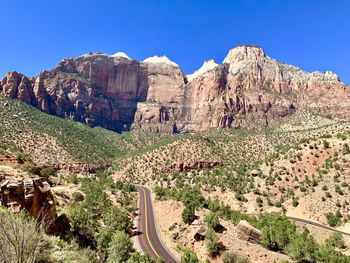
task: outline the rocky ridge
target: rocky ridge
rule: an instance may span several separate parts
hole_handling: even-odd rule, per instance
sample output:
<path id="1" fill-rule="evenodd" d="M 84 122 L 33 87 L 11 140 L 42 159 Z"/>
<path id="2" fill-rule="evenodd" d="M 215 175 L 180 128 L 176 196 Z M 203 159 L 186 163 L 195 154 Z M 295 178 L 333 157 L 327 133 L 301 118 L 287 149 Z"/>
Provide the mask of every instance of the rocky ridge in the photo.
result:
<path id="1" fill-rule="evenodd" d="M 262 48 L 255 46 L 240 46 L 231 50 L 219 66 L 212 61 L 208 62 L 197 72 L 186 77 L 179 66 L 165 57 L 151 57 L 141 62 L 131 59 L 124 53 L 119 52 L 112 56 L 99 53 L 91 53 L 75 58 L 62 60 L 53 70 L 41 72 L 36 78 L 29 78 L 16 72 L 9 72 L 0 83 L 0 94 L 23 101 L 34 106 L 47 113 L 85 123 L 91 126 L 100 126 L 117 131 L 132 129 L 155 132 L 177 133 L 203 131 L 212 128 L 253 128 L 270 126 L 274 121 L 290 115 L 300 109 L 309 109 L 317 113 L 333 118 L 350 119 L 350 89 L 332 72 L 321 73 L 319 72 L 307 73 L 296 67 L 277 62 L 266 55 Z"/>

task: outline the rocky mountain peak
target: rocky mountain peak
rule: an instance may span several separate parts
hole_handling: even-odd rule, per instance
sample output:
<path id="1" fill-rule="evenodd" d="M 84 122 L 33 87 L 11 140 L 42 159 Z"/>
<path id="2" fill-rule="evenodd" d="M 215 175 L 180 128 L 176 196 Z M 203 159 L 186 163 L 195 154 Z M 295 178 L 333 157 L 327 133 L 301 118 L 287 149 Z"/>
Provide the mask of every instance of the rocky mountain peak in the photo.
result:
<path id="1" fill-rule="evenodd" d="M 150 63 L 164 63 L 172 65 L 176 67 L 179 67 L 178 64 L 177 64 L 169 59 L 167 56 L 163 55 L 164 56 L 153 56 L 145 59 L 143 62 Z"/>
<path id="2" fill-rule="evenodd" d="M 186 75 L 187 79 L 189 82 L 203 74 L 211 70 L 217 66 L 219 65 L 212 59 L 205 61 L 201 67 L 197 70 L 191 74 Z"/>
<path id="3" fill-rule="evenodd" d="M 253 45 L 245 45 L 243 46 L 239 46 L 230 50 L 228 54 L 224 59 L 223 63 L 227 63 L 229 64 L 242 61 L 242 60 L 246 60 L 253 61 L 260 60 L 266 57 L 264 51 L 261 47 Z"/>
<path id="4" fill-rule="evenodd" d="M 179 66 L 165 56 L 154 56 L 141 61 L 130 59 L 125 53 L 119 52 L 111 56 L 101 53 L 90 53 L 76 58 L 64 59 L 57 67 L 50 71 L 44 71 L 36 78 L 28 78 L 15 72 L 7 74 L 0 84 L 0 94 L 26 102 L 45 112 L 85 123 L 91 126 L 100 126 L 117 131 L 132 129 L 161 132 L 184 132 L 203 131 L 212 128 L 244 128 L 269 126 L 274 120 L 293 114 L 298 109 L 308 109 L 332 117 L 350 119 L 349 103 L 350 99 L 350 88 L 339 81 L 338 76 L 330 71 L 325 73 L 317 72 L 308 73 L 294 66 L 278 62 L 266 55 L 262 48 L 255 46 L 239 46 L 229 51 L 222 65 L 218 65 L 212 60 L 207 61 L 194 73 L 187 75 L 187 80 Z"/>
<path id="5" fill-rule="evenodd" d="M 111 56 L 114 57 L 120 57 L 125 58 L 131 60 L 131 59 L 126 53 L 122 52 L 118 52 L 113 55 Z"/>

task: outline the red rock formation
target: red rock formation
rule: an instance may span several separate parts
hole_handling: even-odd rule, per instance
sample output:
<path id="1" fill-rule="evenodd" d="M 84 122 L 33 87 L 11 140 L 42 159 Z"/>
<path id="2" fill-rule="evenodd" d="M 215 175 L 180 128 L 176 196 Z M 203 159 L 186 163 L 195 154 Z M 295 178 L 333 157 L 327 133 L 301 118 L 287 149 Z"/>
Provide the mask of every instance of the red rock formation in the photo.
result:
<path id="1" fill-rule="evenodd" d="M 259 46 L 241 46 L 231 50 L 220 66 L 213 62 L 205 64 L 197 73 L 189 76 L 190 82 L 186 84 L 186 79 L 179 66 L 163 58 L 149 59 L 143 62 L 130 59 L 126 56 L 110 56 L 98 53 L 85 55 L 77 58 L 62 60 L 54 70 L 41 72 L 35 79 L 30 79 L 16 72 L 8 73 L 0 83 L 0 93 L 27 102 L 48 113 L 82 122 L 92 126 L 99 126 L 118 131 L 126 130 L 130 128 L 148 131 L 165 132 L 183 132 L 202 131 L 211 128 L 252 128 L 269 126 L 272 121 L 294 113 L 297 109 L 308 109 L 332 117 L 350 120 L 350 89 L 332 72 L 321 73 L 319 72 L 307 73 L 295 67 L 278 62 L 268 57 Z"/>
<path id="2" fill-rule="evenodd" d="M 8 153 L 1 153 L 0 151 L 0 163 L 7 164 L 23 164 L 23 160 L 19 160 L 15 155 Z"/>
<path id="3" fill-rule="evenodd" d="M 112 165 L 108 164 L 100 165 L 91 165 L 84 163 L 56 163 L 54 164 L 46 164 L 39 168 L 43 168 L 50 167 L 56 170 L 57 171 L 66 171 L 70 173 L 82 173 L 84 174 L 95 173 L 99 170 L 108 168 Z"/>
<path id="4" fill-rule="evenodd" d="M 57 219 L 54 201 L 53 197 L 50 191 L 50 186 L 47 182 L 40 178 L 34 179 L 24 179 L 21 181 L 11 181 L 1 178 L 0 181 L 0 204 L 8 208 L 14 212 L 18 212 L 23 209 L 26 209 L 30 215 L 37 219 L 39 222 L 43 222 L 45 232 L 49 234 L 56 234 L 58 231 L 58 227 L 55 220 Z"/>

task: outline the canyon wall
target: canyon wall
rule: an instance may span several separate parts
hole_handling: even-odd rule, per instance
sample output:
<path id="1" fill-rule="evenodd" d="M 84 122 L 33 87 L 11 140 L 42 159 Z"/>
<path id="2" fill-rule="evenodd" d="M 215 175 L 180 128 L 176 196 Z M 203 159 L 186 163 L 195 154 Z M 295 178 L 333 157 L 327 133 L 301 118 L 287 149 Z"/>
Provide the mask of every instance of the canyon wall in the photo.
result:
<path id="1" fill-rule="evenodd" d="M 179 66 L 165 57 L 152 57 L 141 62 L 131 59 L 121 52 L 111 56 L 99 53 L 91 53 L 75 58 L 62 60 L 53 70 L 41 72 L 36 78 L 29 78 L 16 72 L 9 72 L 0 83 L 0 94 L 26 102 L 47 113 L 81 122 L 91 126 L 101 126 L 118 132 L 131 129 L 155 132 L 177 133 L 203 131 L 213 128 L 247 128 L 267 127 L 275 120 L 282 119 L 300 109 L 306 109 L 333 118 L 350 119 L 350 89 L 332 72 L 321 73 L 319 72 L 307 73 L 296 67 L 278 62 L 266 55 L 261 47 L 253 46 L 240 46 L 231 50 L 220 65 L 216 64 L 212 61 L 205 63 L 197 72 L 186 77 Z"/>

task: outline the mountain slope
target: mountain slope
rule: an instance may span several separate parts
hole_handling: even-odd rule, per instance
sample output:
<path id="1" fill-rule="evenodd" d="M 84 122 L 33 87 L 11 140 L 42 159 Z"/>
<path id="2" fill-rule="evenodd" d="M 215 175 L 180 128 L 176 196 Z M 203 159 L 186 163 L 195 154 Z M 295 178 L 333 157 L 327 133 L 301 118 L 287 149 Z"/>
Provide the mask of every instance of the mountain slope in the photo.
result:
<path id="1" fill-rule="evenodd" d="M 21 102 L 0 96 L 0 145 L 6 148 L 7 145 L 14 149 L 18 148 L 31 155 L 37 163 L 79 163 L 102 164 L 110 163 L 117 158 L 127 153 L 138 150 L 158 142 L 163 137 L 142 133 L 129 133 L 119 134 L 99 127 L 91 128 L 83 124 L 49 115 L 38 110 L 33 107 Z"/>

